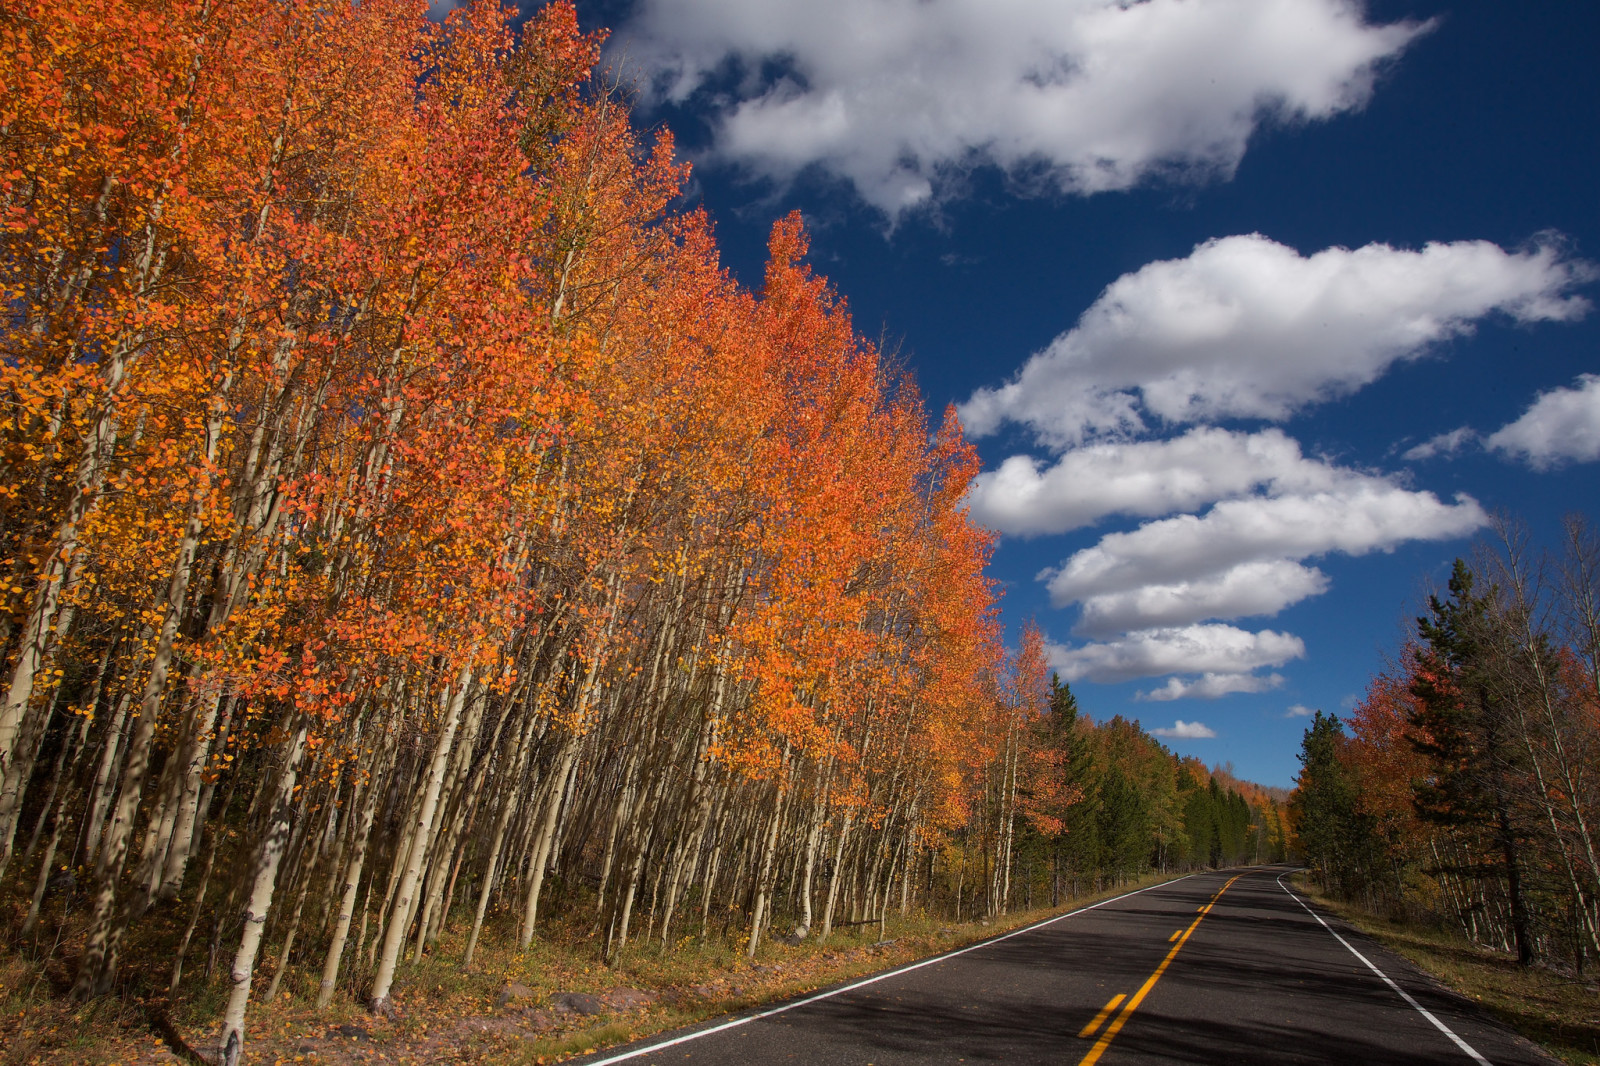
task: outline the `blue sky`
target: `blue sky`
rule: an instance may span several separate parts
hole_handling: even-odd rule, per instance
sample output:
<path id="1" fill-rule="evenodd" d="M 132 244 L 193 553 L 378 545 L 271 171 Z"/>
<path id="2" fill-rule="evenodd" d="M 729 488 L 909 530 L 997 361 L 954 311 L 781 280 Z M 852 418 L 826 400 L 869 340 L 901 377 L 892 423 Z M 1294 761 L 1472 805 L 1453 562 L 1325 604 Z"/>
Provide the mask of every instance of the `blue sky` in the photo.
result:
<path id="1" fill-rule="evenodd" d="M 696 168 L 688 200 L 710 210 L 733 272 L 756 284 L 772 219 L 799 207 L 812 229 L 814 260 L 850 302 L 860 332 L 896 343 L 934 409 L 956 402 L 986 462 L 972 510 L 1003 533 L 994 564 L 1010 632 L 1035 616 L 1053 644 L 1053 661 L 1097 718 L 1121 712 L 1166 735 L 1171 746 L 1266 784 L 1292 784 L 1306 708 L 1345 710 L 1403 637 L 1425 594 L 1497 510 L 1520 516 L 1545 541 L 1569 510 L 1595 515 L 1600 395 L 1600 257 L 1600 7 L 1589 4 L 1247 0 L 578 0 L 582 19 L 614 30 L 609 58 L 640 80 L 642 119 L 669 125 Z"/>

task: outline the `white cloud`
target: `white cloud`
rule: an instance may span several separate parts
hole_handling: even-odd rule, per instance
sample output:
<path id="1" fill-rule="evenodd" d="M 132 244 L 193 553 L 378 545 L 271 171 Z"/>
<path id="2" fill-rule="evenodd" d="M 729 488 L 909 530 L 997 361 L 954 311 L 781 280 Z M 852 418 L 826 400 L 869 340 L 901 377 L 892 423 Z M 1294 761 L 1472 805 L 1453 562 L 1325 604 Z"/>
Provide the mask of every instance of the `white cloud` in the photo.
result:
<path id="1" fill-rule="evenodd" d="M 1315 713 L 1314 709 L 1301 704 L 1293 704 L 1287 710 L 1284 715 L 1285 718 L 1313 717 Z"/>
<path id="2" fill-rule="evenodd" d="M 1476 431 L 1464 426 L 1437 435 L 1409 449 L 1402 454 L 1402 458 L 1409 461 L 1419 461 L 1441 456 L 1450 457 L 1459 452 L 1477 437 Z"/>
<path id="3" fill-rule="evenodd" d="M 1190 514 L 1149 522 L 1132 531 L 1107 535 L 1092 547 L 1077 552 L 1059 569 L 1045 572 L 1053 602 L 1061 606 L 1092 597 L 1169 584 L 1195 583 L 1243 565 L 1270 560 L 1298 559 L 1335 551 L 1352 555 L 1390 549 L 1403 541 L 1447 539 L 1467 535 L 1487 523 L 1487 516 L 1473 498 L 1459 494 L 1453 504 L 1445 504 L 1430 492 L 1408 491 L 1382 478 L 1352 474 L 1333 491 L 1218 502 L 1204 517 Z M 1214 583 L 1219 598 L 1234 587 L 1224 575 Z"/>
<path id="4" fill-rule="evenodd" d="M 1094 637 L 1121 631 L 1156 626 L 1169 627 L 1211 619 L 1234 619 L 1253 616 L 1270 616 L 1304 599 L 1324 593 L 1330 581 L 1322 571 L 1284 559 L 1245 562 L 1211 576 L 1162 584 L 1142 584 L 1132 589 L 1089 596 L 1081 600 L 1081 615 L 1074 631 Z"/>
<path id="5" fill-rule="evenodd" d="M 1248 674 L 1220 674 L 1208 673 L 1191 682 L 1172 676 L 1162 688 L 1137 693 L 1134 699 L 1155 702 L 1162 702 L 1188 698 L 1213 699 L 1236 693 L 1257 693 L 1280 687 L 1284 681 L 1283 675 L 1275 673 L 1263 676 Z"/>
<path id="6" fill-rule="evenodd" d="M 1047 648 L 1050 665 L 1068 682 L 1087 680 L 1097 683 L 1112 683 L 1166 674 L 1198 674 L 1243 675 L 1263 667 L 1276 666 L 1305 654 L 1304 642 L 1295 635 L 1268 630 L 1252 633 L 1223 623 L 1133 631 L 1110 641 L 1089 643 L 1073 647 L 1050 644 Z"/>
<path id="7" fill-rule="evenodd" d="M 1540 394 L 1521 417 L 1489 436 L 1485 442 L 1488 447 L 1525 462 L 1536 469 L 1546 469 L 1566 460 L 1593 461 L 1600 458 L 1600 375 L 1584 373 L 1573 387 L 1554 389 Z"/>
<path id="8" fill-rule="evenodd" d="M 1199 722 L 1188 722 L 1178 719 L 1172 727 L 1152 728 L 1149 733 L 1157 737 L 1173 739 L 1211 739 L 1217 736 L 1215 731 Z"/>
<path id="9" fill-rule="evenodd" d="M 973 519 L 1002 533 L 1025 536 L 1066 532 L 1114 514 L 1149 517 L 1194 509 L 1225 498 L 1243 496 L 1261 487 L 1273 494 L 1331 489 L 1355 476 L 1350 470 L 1303 457 L 1299 444 L 1274 427 L 1253 434 L 1199 426 L 1174 439 L 1131 442 L 1103 442 L 1072 449 L 1047 466 L 1026 454 L 1008 457 L 997 470 L 980 473 L 967 498 Z"/>
<path id="10" fill-rule="evenodd" d="M 1071 329 L 1029 360 L 1012 380 L 997 388 L 980 389 L 959 409 L 964 426 L 973 437 L 993 432 L 1006 422 L 1026 424 L 1046 444 L 1065 449 L 1097 436 L 1143 432 L 1151 419 L 1166 425 L 1238 417 L 1282 420 L 1309 404 L 1352 392 L 1381 376 L 1396 361 L 1420 357 L 1431 344 L 1471 332 L 1477 319 L 1498 311 L 1521 323 L 1581 318 L 1590 304 L 1569 291 L 1595 274 L 1591 265 L 1565 258 L 1554 243 L 1510 253 L 1485 240 L 1430 244 L 1418 252 L 1375 243 L 1355 250 L 1333 247 L 1307 257 L 1257 234 L 1209 240 L 1184 259 L 1153 262 L 1113 282 Z"/>
<path id="11" fill-rule="evenodd" d="M 1085 193 L 1131 187 L 1150 175 L 1195 178 L 1230 175 L 1262 121 L 1314 121 L 1362 106 L 1372 93 L 1375 72 L 1432 24 L 1369 24 L 1350 0 L 814 0 L 642 0 L 616 46 L 658 95 L 681 103 L 701 88 L 715 110 L 713 155 L 784 183 L 812 164 L 851 182 L 865 200 L 892 215 L 930 199 L 941 180 L 991 162 L 1023 182 Z"/>

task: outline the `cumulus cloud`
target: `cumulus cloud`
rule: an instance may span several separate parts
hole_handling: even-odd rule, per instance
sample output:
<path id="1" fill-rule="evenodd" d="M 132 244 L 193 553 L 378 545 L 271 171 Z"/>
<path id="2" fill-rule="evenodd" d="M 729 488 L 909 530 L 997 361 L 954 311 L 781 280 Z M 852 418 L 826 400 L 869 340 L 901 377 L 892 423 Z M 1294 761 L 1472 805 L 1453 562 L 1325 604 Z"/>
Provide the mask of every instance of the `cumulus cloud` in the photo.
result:
<path id="1" fill-rule="evenodd" d="M 1167 674 L 1208 674 L 1241 676 L 1304 656 L 1304 642 L 1295 635 L 1272 631 L 1250 632 L 1223 623 L 1133 631 L 1108 641 L 1088 643 L 1071 647 L 1053 644 L 1046 646 L 1050 665 L 1069 682 L 1086 680 L 1097 683 L 1112 683 Z"/>
<path id="2" fill-rule="evenodd" d="M 1441 456 L 1447 457 L 1455 455 L 1477 438 L 1476 432 L 1469 427 L 1464 426 L 1437 435 L 1409 449 L 1402 454 L 1402 458 L 1409 461 L 1419 461 Z"/>
<path id="3" fill-rule="evenodd" d="M 712 108 L 713 156 L 784 183 L 812 164 L 852 183 L 866 201 L 892 215 L 929 200 L 942 179 L 981 163 L 995 164 L 1023 181 L 1082 194 L 1130 187 L 1151 175 L 1194 178 L 1231 175 L 1261 122 L 1320 120 L 1365 104 L 1380 65 L 1398 55 L 1432 23 L 1373 24 L 1348 0 L 910 0 L 641 0 L 617 47 L 643 74 L 652 93 L 677 103 L 693 98 Z"/>
<path id="4" fill-rule="evenodd" d="M 1293 704 L 1287 710 L 1284 715 L 1285 718 L 1313 717 L 1315 713 L 1314 709 L 1301 704 Z"/>
<path id="5" fill-rule="evenodd" d="M 1170 739 L 1211 739 L 1217 736 L 1215 731 L 1199 722 L 1186 722 L 1178 718 L 1172 727 L 1164 727 L 1154 728 L 1149 731 L 1155 736 Z"/>
<path id="6" fill-rule="evenodd" d="M 1213 699 L 1236 693 L 1257 693 L 1280 687 L 1284 680 L 1282 675 L 1275 673 L 1266 676 L 1247 674 L 1205 674 L 1197 679 L 1187 681 L 1173 676 L 1161 688 L 1137 693 L 1134 699 L 1155 702 L 1171 701 L 1186 698 Z"/>
<path id="7" fill-rule="evenodd" d="M 1546 469 L 1565 461 L 1593 461 L 1600 458 L 1600 375 L 1584 373 L 1573 387 L 1554 389 L 1540 394 L 1522 416 L 1489 436 L 1485 442 L 1489 448 L 1525 462 L 1536 469 Z"/>
<path id="8" fill-rule="evenodd" d="M 1065 532 L 1091 524 L 1111 514 L 1153 517 L 1201 507 L 1221 499 L 1246 495 L 1260 489 L 1272 494 L 1332 489 L 1352 478 L 1352 471 L 1303 456 L 1299 444 L 1274 427 L 1253 434 L 1199 426 L 1173 439 L 1130 442 L 1104 442 L 1073 449 L 1048 465 L 1028 455 L 1011 456 L 996 469 L 979 474 L 967 499 L 973 519 L 1002 533 L 1026 537 Z"/>
<path id="9" fill-rule="evenodd" d="M 1085 597 L 1081 602 L 1081 615 L 1075 631 L 1084 635 L 1101 636 L 1137 628 L 1155 626 L 1171 627 L 1209 619 L 1228 619 L 1274 615 L 1286 607 L 1327 590 L 1330 580 L 1319 570 L 1289 560 L 1279 559 L 1247 562 L 1203 578 L 1160 584 L 1143 584 L 1132 589 Z"/>
<path id="10" fill-rule="evenodd" d="M 1419 357 L 1434 343 L 1472 332 L 1476 321 L 1498 311 L 1521 323 L 1573 320 L 1588 312 L 1589 303 L 1569 291 L 1595 275 L 1591 265 L 1566 258 L 1554 243 L 1512 253 L 1484 240 L 1429 244 L 1418 252 L 1375 243 L 1353 250 L 1335 247 L 1307 256 L 1258 234 L 1208 240 L 1183 259 L 1153 262 L 1111 283 L 1073 328 L 1030 359 L 1010 382 L 975 392 L 958 410 L 968 434 L 982 437 L 1010 421 L 1029 426 L 1041 442 L 1063 450 L 1098 436 L 1123 436 L 1146 431 L 1152 420 L 1164 426 L 1237 417 L 1282 420 L 1310 404 L 1352 392 L 1380 377 L 1394 362 Z"/>
<path id="11" fill-rule="evenodd" d="M 1270 560 L 1294 560 L 1335 551 L 1353 556 L 1391 548 L 1403 541 L 1448 539 L 1466 535 L 1487 524 L 1487 516 L 1475 500 L 1463 494 L 1447 505 L 1430 492 L 1410 491 L 1380 477 L 1352 475 L 1334 491 L 1221 501 L 1203 516 L 1188 514 L 1146 523 L 1132 531 L 1107 535 L 1095 545 L 1074 554 L 1061 568 L 1043 573 L 1056 605 L 1155 586 L 1188 584 L 1196 601 L 1208 592 L 1223 603 L 1238 595 L 1241 582 L 1226 575 L 1235 567 Z M 1305 588 L 1313 587 L 1309 573 L 1299 576 Z"/>

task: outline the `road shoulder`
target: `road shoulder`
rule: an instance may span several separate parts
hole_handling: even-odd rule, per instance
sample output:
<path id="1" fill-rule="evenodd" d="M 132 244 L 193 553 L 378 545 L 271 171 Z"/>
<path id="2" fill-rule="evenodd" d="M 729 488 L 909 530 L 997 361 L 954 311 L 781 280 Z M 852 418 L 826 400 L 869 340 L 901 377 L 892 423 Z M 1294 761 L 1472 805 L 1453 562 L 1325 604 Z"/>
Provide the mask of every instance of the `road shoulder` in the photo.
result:
<path id="1" fill-rule="evenodd" d="M 1513 1031 L 1531 1050 L 1572 1066 L 1600 1066 L 1600 974 L 1590 974 L 1584 982 L 1539 968 L 1520 970 L 1509 955 L 1485 950 L 1449 933 L 1398 923 L 1326 896 L 1301 876 L 1290 881 L 1295 891 L 1310 902 L 1339 933 L 1378 945 L 1407 961 L 1429 982 L 1436 994 L 1456 1003 L 1461 1012 L 1479 1015 Z"/>

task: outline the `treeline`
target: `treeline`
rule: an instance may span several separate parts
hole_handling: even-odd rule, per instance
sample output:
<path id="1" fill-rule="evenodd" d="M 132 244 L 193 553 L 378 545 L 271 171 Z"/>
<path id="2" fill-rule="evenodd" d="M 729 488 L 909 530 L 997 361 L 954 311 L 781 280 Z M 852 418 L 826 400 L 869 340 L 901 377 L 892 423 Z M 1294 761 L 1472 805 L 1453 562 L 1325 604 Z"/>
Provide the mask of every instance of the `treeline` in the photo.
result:
<path id="1" fill-rule="evenodd" d="M 1209 770 L 1195 757 L 1179 757 L 1136 724 L 1117 715 L 1098 724 L 1081 712 L 1069 687 L 1052 676 L 1047 697 L 1047 712 L 1033 720 L 1031 757 L 1035 771 L 1024 787 L 1026 802 L 1020 873 L 1032 899 L 1059 903 L 1064 895 L 1120 884 L 1147 873 L 1281 861 L 1286 857 L 1285 790 L 1269 789 L 1237 779 L 1225 766 Z"/>
<path id="2" fill-rule="evenodd" d="M 107 0 L 89 8 L 27 1 L 0 11 L 0 270 L 5 296 L 0 373 L 0 917 L 11 940 L 80 1000 L 116 992 L 182 999 L 222 984 L 218 1060 L 239 1061 L 251 996 L 351 997 L 385 1011 L 407 964 L 447 943 L 470 966 L 482 936 L 527 948 L 557 906 L 614 962 L 627 947 L 726 937 L 753 954 L 774 927 L 803 937 L 917 908 L 972 916 L 1147 870 L 1276 856 L 1282 833 L 1270 798 L 1173 756 L 1129 722 L 1091 726 L 1047 680 L 1037 630 L 1005 656 L 985 568 L 991 545 L 961 504 L 977 462 L 950 413 L 934 433 L 916 388 L 855 333 L 843 302 L 808 267 L 798 218 L 775 225 L 760 291 L 743 289 L 722 269 L 707 219 L 673 209 L 686 173 L 665 134 L 641 141 L 618 94 L 590 76 L 601 43 L 558 1 L 513 33 L 507 10 L 477 2 L 432 23 L 420 1 Z"/>
<path id="3" fill-rule="evenodd" d="M 1300 781 L 1290 803 L 1298 842 L 1314 872 L 1328 890 L 1414 921 L 1443 920 L 1475 943 L 1512 953 L 1520 963 L 1571 964 L 1579 973 L 1600 951 L 1600 635 L 1600 542 L 1582 519 L 1567 522 L 1563 554 L 1536 558 L 1517 529 L 1503 526 L 1497 548 L 1456 563 L 1445 593 L 1433 596 L 1393 670 L 1372 679 L 1364 700 L 1345 721 L 1319 714 L 1305 734 Z"/>
<path id="4" fill-rule="evenodd" d="M 672 210 L 685 174 L 666 134 L 641 142 L 618 95 L 590 79 L 600 40 L 580 33 L 570 4 L 551 3 L 515 34 L 506 9 L 478 2 L 431 23 L 421 0 L 110 0 L 85 7 L 25 1 L 0 13 L 0 260 L 5 296 L 0 418 L 3 703 L 0 707 L 0 875 L 12 933 L 60 968 L 78 999 L 120 990 L 174 995 L 225 980 L 227 1005 L 213 1046 L 226 1064 L 241 1058 L 247 1003 L 297 981 L 302 994 L 389 1005 L 397 974 L 455 922 L 469 965 L 485 924 L 526 947 L 546 917 L 552 883 L 591 909 L 601 952 L 734 929 L 753 954 L 777 916 L 815 927 L 882 910 L 924 849 L 967 821 L 981 775 L 1016 751 L 1020 711 L 1005 686 L 982 534 L 960 504 L 977 462 L 950 414 L 933 435 L 917 391 L 854 332 L 844 305 L 808 268 L 798 219 L 778 223 L 761 291 L 742 290 L 721 267 L 706 219 Z"/>

